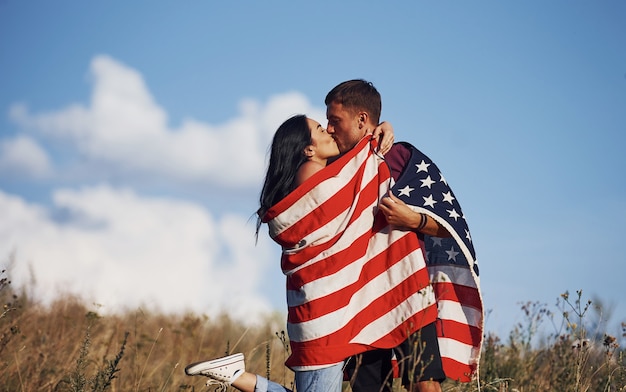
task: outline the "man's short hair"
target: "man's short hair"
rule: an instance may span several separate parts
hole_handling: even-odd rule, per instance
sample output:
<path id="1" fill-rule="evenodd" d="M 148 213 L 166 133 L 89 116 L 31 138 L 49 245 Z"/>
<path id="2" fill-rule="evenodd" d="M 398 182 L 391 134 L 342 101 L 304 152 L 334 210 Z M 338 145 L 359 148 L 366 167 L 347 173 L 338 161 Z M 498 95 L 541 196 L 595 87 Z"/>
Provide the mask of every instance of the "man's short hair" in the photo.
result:
<path id="1" fill-rule="evenodd" d="M 372 83 L 362 79 L 356 79 L 343 82 L 332 89 L 327 95 L 324 102 L 327 106 L 332 103 L 339 103 L 349 110 L 360 111 L 364 111 L 368 113 L 373 124 L 379 124 L 382 105 L 380 95 Z"/>

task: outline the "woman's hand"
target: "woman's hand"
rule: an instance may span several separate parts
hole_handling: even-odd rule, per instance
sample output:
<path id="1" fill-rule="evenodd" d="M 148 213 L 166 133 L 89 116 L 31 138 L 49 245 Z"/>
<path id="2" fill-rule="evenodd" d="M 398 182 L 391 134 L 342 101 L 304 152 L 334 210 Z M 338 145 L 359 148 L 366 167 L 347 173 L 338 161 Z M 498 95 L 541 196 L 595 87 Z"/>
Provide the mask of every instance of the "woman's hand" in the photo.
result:
<path id="1" fill-rule="evenodd" d="M 394 133 L 392 125 L 388 122 L 384 121 L 375 128 L 373 132 L 372 137 L 379 140 L 379 145 L 378 152 L 384 155 L 390 150 L 393 145 L 394 141 Z"/>

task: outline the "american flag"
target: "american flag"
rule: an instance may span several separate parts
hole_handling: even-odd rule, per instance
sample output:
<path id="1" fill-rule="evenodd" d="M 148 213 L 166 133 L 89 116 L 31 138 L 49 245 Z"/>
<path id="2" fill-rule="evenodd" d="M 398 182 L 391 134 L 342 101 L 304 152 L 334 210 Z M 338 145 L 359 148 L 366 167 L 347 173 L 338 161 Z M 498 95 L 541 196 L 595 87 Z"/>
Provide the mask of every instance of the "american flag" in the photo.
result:
<path id="1" fill-rule="evenodd" d="M 458 201 L 438 167 L 424 154 L 408 143 L 401 143 L 411 151 L 411 157 L 404 171 L 392 188 L 392 192 L 416 211 L 427 214 L 435 219 L 446 228 L 453 237 L 445 238 L 425 236 L 424 240 L 427 257 L 427 266 L 436 297 L 438 309 L 437 327 L 441 354 L 445 373 L 449 378 L 466 382 L 471 380 L 478 370 L 483 334 L 483 307 L 479 281 L 479 271 L 474 248 L 467 222 Z"/>
<path id="2" fill-rule="evenodd" d="M 287 327 L 292 353 L 285 364 L 295 370 L 315 369 L 340 362 L 353 355 L 375 348 L 394 348 L 424 325 L 434 322 L 437 316 L 434 292 L 430 283 L 423 250 L 417 237 L 412 231 L 391 230 L 382 214 L 378 212 L 378 201 L 387 194 L 392 180 L 385 161 L 372 152 L 377 142 L 364 138 L 356 147 L 310 178 L 268 211 L 263 220 L 268 223 L 271 237 L 283 247 L 281 266 L 286 276 L 288 313 Z"/>

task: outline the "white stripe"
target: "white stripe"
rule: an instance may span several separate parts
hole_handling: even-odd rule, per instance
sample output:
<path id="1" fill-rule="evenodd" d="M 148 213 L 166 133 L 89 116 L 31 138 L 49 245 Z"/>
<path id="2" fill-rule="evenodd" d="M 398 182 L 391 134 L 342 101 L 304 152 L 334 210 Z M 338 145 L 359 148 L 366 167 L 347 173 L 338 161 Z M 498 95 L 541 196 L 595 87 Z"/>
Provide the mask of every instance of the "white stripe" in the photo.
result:
<path id="1" fill-rule="evenodd" d="M 458 362 L 468 365 L 476 363 L 476 350 L 470 345 L 465 344 L 461 342 L 443 337 L 439 337 L 438 340 L 441 356 L 453 359 Z"/>
<path id="2" fill-rule="evenodd" d="M 312 231 L 308 234 L 297 244 L 293 248 L 283 249 L 283 253 L 289 255 L 294 254 L 307 247 L 322 244 L 332 239 L 338 231 L 341 231 L 343 227 L 348 220 L 347 216 L 351 209 L 347 208 L 326 224 Z"/>
<path id="3" fill-rule="evenodd" d="M 380 339 L 389 333 L 399 325 L 398 321 L 405 320 L 425 309 L 429 306 L 435 303 L 434 293 L 430 285 L 415 293 L 402 303 L 391 311 L 369 324 L 354 337 L 350 343 L 355 343 L 370 344 Z"/>
<path id="4" fill-rule="evenodd" d="M 452 283 L 477 289 L 478 287 L 474 278 L 474 276 L 467 267 L 452 265 L 438 264 L 436 265 L 429 265 L 428 268 L 431 282 L 435 283 L 439 282 Z"/>
<path id="5" fill-rule="evenodd" d="M 357 313 L 361 311 L 382 295 L 390 291 L 409 276 L 419 270 L 419 265 L 424 264 L 422 253 L 420 248 L 407 257 L 367 283 L 353 295 L 350 302 L 345 306 L 337 310 L 312 320 L 296 324 L 292 324 L 288 323 L 287 327 L 291 341 L 301 342 L 315 339 L 320 337 L 329 335 L 343 327 L 355 317 Z M 396 319 L 395 326 L 397 326 L 403 319 Z M 342 288 L 346 283 L 342 281 Z M 307 288 L 307 293 L 311 289 Z M 432 299 L 434 302 L 434 295 Z"/>
<path id="6" fill-rule="evenodd" d="M 448 300 L 438 300 L 438 312 L 441 319 L 454 321 L 475 327 L 482 328 L 482 311 L 468 306 L 462 306 L 459 302 Z M 443 332 L 445 336 L 445 330 Z"/>

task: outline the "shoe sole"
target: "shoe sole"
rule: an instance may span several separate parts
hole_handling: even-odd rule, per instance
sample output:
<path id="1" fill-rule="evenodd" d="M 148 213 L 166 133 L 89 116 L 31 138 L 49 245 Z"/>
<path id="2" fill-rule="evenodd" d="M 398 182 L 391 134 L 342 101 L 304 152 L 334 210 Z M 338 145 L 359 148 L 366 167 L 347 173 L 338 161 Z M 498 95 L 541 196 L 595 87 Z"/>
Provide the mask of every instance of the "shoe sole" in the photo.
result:
<path id="1" fill-rule="evenodd" d="M 205 361 L 196 362 L 189 365 L 185 368 L 185 373 L 190 376 L 203 375 L 202 372 L 220 368 L 222 367 L 231 365 L 241 361 L 242 354 L 236 354 L 233 356 L 227 357 L 222 359 Z"/>

